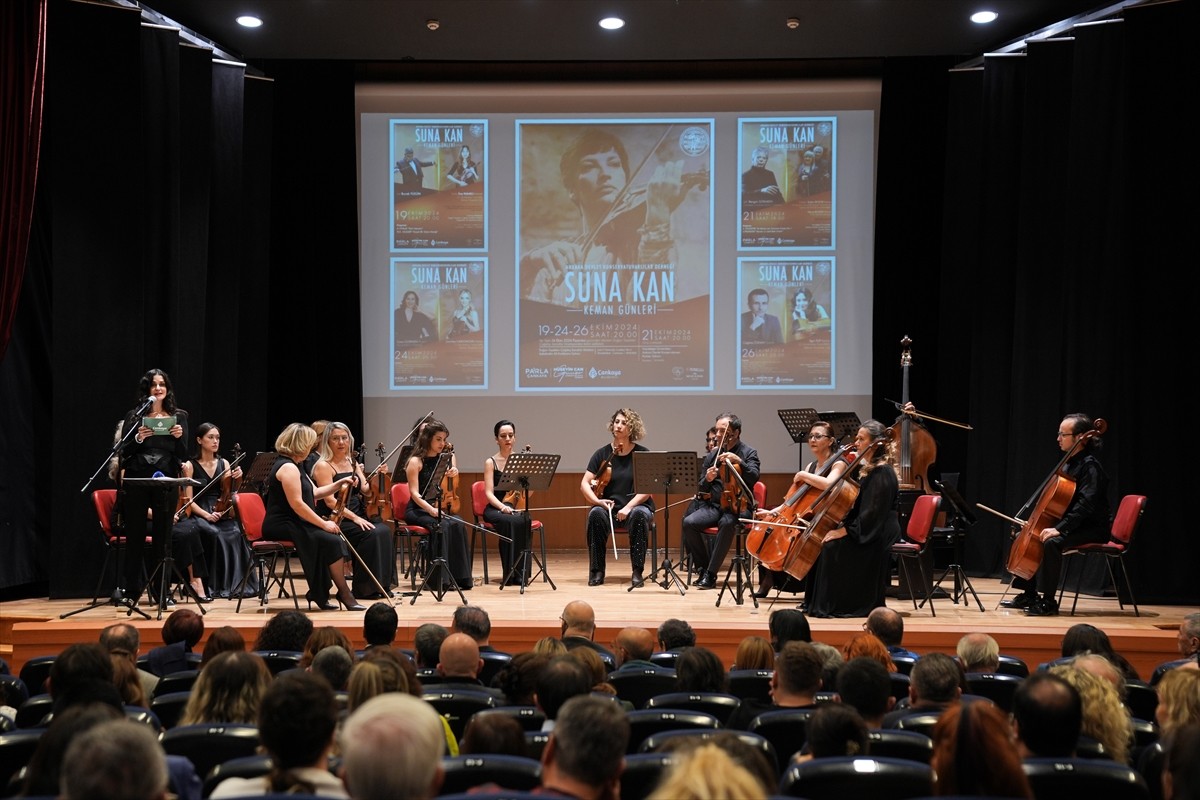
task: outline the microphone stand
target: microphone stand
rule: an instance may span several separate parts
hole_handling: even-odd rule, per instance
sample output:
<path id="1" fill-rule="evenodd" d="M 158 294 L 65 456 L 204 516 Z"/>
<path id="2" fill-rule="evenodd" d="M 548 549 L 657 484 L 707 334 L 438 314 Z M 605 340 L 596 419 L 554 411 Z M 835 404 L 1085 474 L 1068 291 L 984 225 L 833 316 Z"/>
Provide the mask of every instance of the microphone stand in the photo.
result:
<path id="1" fill-rule="evenodd" d="M 133 427 L 129 430 L 124 431 L 120 440 L 113 445 L 109 453 L 101 462 L 95 471 L 82 487 L 80 493 L 86 492 L 99 475 L 124 446 L 130 438 L 136 435 L 137 427 Z M 147 397 L 134 415 L 139 417 L 153 405 L 153 397 Z"/>

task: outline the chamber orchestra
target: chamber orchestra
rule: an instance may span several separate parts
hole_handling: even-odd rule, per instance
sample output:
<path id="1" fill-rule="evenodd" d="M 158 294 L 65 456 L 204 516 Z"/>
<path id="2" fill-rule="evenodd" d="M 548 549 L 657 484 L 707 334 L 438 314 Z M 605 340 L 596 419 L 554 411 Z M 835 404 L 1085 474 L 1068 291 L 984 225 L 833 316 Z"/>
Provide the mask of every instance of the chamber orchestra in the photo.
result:
<path id="1" fill-rule="evenodd" d="M 705 421 L 705 451 L 696 453 L 695 481 L 661 503 L 635 481 L 637 454 L 653 452 L 644 442 L 649 426 L 634 408 L 618 407 L 607 418 L 608 439 L 594 450 L 580 479 L 578 505 L 530 507 L 531 492 L 509 465 L 513 455 L 538 452 L 530 443 L 518 449 L 517 422 L 501 418 L 490 426 L 497 450 L 478 465 L 480 480 L 465 486 L 448 425 L 431 410 L 394 447 L 378 442 L 372 469 L 348 425 L 333 420 L 289 424 L 278 436 L 255 490 L 263 496 L 262 538 L 293 543 L 305 579 L 310 610 L 364 610 L 361 600 L 395 602 L 419 584 L 437 595 L 476 589 L 473 568 L 477 538 L 494 541 L 503 567 L 499 586 L 526 586 L 547 567 L 531 550 L 531 529 L 542 530 L 537 511 L 579 511 L 577 543 L 587 549 L 587 586 L 602 586 L 619 537 L 627 538 L 629 568 L 617 581 L 631 591 L 659 583 L 656 568 L 647 575 L 646 554 L 666 508 L 684 502 L 678 547 L 689 589 L 750 592 L 755 601 L 787 591 L 800 596 L 800 608 L 812 617 L 859 617 L 884 604 L 893 571 L 893 546 L 902 539 L 904 521 L 918 496 L 943 488 L 929 472 L 937 457 L 937 441 L 925 422 L 972 427 L 919 411 L 908 395 L 911 339 L 902 339 L 903 394 L 891 424 L 850 413 L 805 411 L 784 420 L 795 443 L 805 442 L 812 458 L 793 474 L 787 491 L 773 503 L 765 502 L 759 451 L 747 441 L 743 420 L 729 409 Z M 146 537 L 131 537 L 121 601 L 133 610 L 145 589 L 160 609 L 174 602 L 160 584 L 145 581 L 153 562 L 143 564 L 134 541 L 148 541 L 151 554 L 179 573 L 184 593 L 204 603 L 259 594 L 258 580 L 244 580 L 251 560 L 233 500 L 248 471 L 239 443 L 224 457 L 216 423 L 199 422 L 191 439 L 187 412 L 178 406 L 167 374 L 151 369 L 138 384 L 138 404 L 118 427 L 111 475 L 118 486 L 114 520 Z M 1053 615 L 1063 548 L 1105 540 L 1108 520 L 1107 477 L 1097 455 L 1106 422 L 1073 412 L 1063 417 L 1056 439 L 1063 458 L 1022 509 L 1011 515 L 982 506 L 1013 524 L 1007 568 L 1021 592 L 1003 604 L 1033 615 Z M 397 565 L 395 538 L 401 530 L 428 534 L 411 563 Z M 739 561 L 736 590 L 729 578 Z"/>

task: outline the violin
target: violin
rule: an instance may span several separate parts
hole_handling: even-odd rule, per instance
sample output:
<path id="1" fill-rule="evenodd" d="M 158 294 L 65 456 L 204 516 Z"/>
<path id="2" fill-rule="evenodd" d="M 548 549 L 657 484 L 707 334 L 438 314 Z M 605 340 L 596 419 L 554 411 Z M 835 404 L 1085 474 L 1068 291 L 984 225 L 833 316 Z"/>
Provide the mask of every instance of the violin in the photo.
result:
<path id="1" fill-rule="evenodd" d="M 532 493 L 519 488 L 508 491 L 502 498 L 503 503 L 517 509 L 525 499 L 527 494 L 531 495 Z M 532 445 L 526 444 L 521 452 L 528 453 L 532 451 Z"/>
<path id="2" fill-rule="evenodd" d="M 386 522 L 393 520 L 393 510 L 391 502 L 391 477 L 385 468 L 387 455 L 387 451 L 383 442 L 379 442 L 375 450 L 377 456 L 380 460 L 379 466 L 368 477 L 368 482 L 372 490 L 370 498 L 367 504 L 367 516 Z"/>
<path id="3" fill-rule="evenodd" d="M 590 485 L 597 498 L 601 498 L 612 477 L 612 469 L 611 458 L 606 458 L 601 461 L 594 478 L 590 481 Z M 617 454 L 616 449 L 612 448 L 613 455 Z"/>
<path id="4" fill-rule="evenodd" d="M 354 481 L 349 481 L 337 491 L 335 505 L 329 519 L 339 523 L 345 513 L 348 502 L 354 487 Z M 352 477 L 357 475 L 359 459 L 365 455 L 365 446 L 361 446 L 358 451 L 351 450 L 349 456 L 350 460 Z"/>
<path id="5" fill-rule="evenodd" d="M 234 467 L 242 458 L 240 443 L 235 443 L 231 452 L 232 462 L 224 471 L 221 477 L 221 494 L 213 508 L 213 513 L 224 518 L 234 508 L 233 498 L 236 493 L 233 483 L 232 472 Z M 231 513 L 228 518 L 233 518 Z"/>
<path id="6" fill-rule="evenodd" d="M 741 464 L 726 460 L 719 460 L 718 467 L 719 476 L 722 483 L 721 506 L 724 511 L 740 517 L 744 514 L 749 503 L 749 499 L 742 490 L 741 469 Z"/>
<path id="7" fill-rule="evenodd" d="M 457 515 L 461 507 L 461 501 L 458 495 L 458 475 L 453 476 L 446 474 L 442 480 L 441 486 L 442 490 L 441 507 L 443 513 Z M 454 451 L 454 444 L 446 443 L 445 452 L 452 455 Z"/>

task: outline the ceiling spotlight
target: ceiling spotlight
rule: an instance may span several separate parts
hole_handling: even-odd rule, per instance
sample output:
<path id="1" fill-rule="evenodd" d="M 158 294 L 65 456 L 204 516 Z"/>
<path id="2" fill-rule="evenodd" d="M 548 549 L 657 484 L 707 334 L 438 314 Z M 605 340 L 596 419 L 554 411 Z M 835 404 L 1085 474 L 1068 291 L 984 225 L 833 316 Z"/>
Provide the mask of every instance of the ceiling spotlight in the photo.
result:
<path id="1" fill-rule="evenodd" d="M 236 22 L 243 27 L 252 28 L 256 28 L 262 26 L 263 23 L 261 19 L 257 17 L 249 15 L 243 15 L 236 18 Z"/>
<path id="2" fill-rule="evenodd" d="M 993 11 L 980 11 L 971 15 L 970 19 L 973 23 L 980 24 L 987 24 L 997 20 L 998 14 Z"/>
<path id="3" fill-rule="evenodd" d="M 786 24 L 789 29 L 796 29 L 800 26 L 800 22 L 799 18 L 795 17 L 790 17 L 786 19 Z"/>
<path id="4" fill-rule="evenodd" d="M 625 25 L 625 21 L 623 19 L 616 17 L 608 17 L 601 20 L 600 19 L 599 26 L 607 30 L 616 30 L 621 28 Z"/>
<path id="5" fill-rule="evenodd" d="M 425 24 L 428 30 L 433 31 L 437 31 L 440 27 L 440 21 L 436 19 L 428 19 Z"/>

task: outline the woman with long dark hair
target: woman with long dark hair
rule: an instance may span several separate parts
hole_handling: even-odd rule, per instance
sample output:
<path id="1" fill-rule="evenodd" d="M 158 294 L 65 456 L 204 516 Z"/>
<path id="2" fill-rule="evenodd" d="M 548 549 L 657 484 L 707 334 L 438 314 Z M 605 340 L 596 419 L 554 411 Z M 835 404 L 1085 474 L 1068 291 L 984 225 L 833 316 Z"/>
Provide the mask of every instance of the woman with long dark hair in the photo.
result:
<path id="1" fill-rule="evenodd" d="M 430 419 L 421 427 L 416 443 L 405 467 L 405 472 L 410 491 L 410 499 L 405 514 L 406 522 L 438 532 L 430 541 L 433 558 L 446 557 L 446 565 L 459 589 L 468 590 L 472 588 L 473 582 L 464 526 L 459 520 L 440 511 L 437 507 L 422 495 L 432 477 L 437 460 L 449 443 L 449 428 L 439 420 Z M 453 477 L 459 473 L 452 460 L 446 476 Z"/>

